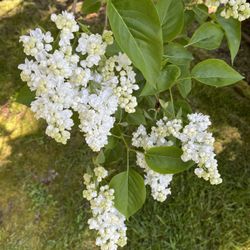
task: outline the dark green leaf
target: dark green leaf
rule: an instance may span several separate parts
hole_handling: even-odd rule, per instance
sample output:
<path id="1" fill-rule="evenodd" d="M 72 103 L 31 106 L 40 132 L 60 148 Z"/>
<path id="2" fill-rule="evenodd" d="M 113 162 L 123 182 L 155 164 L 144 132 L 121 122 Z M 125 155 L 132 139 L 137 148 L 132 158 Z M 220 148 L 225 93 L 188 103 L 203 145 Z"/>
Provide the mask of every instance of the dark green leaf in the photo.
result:
<path id="1" fill-rule="evenodd" d="M 156 83 L 156 88 L 158 89 L 153 88 L 153 86 L 154 84 L 150 84 L 147 82 L 142 91 L 140 95 L 140 96 L 144 96 L 153 95 L 160 93 L 172 87 L 176 82 L 176 81 L 180 75 L 180 70 L 178 66 L 174 65 L 167 65 L 161 70 L 160 74 L 157 79 L 153 82 Z"/>
<path id="2" fill-rule="evenodd" d="M 192 87 L 192 82 L 190 72 L 190 65 L 188 64 L 184 65 L 180 65 L 181 75 L 177 85 L 178 89 L 180 93 L 183 98 L 186 98 L 191 91 Z"/>
<path id="3" fill-rule="evenodd" d="M 31 91 L 27 85 L 24 85 L 17 94 L 15 100 L 17 102 L 23 104 L 27 106 L 30 106 L 31 102 L 35 99 L 35 93 Z"/>
<path id="4" fill-rule="evenodd" d="M 84 15 L 85 15 L 96 12 L 100 9 L 101 5 L 101 0 L 84 0 L 82 7 L 82 11 Z"/>
<path id="5" fill-rule="evenodd" d="M 217 16 L 217 20 L 221 27 L 224 29 L 231 56 L 231 61 L 233 64 L 234 59 L 238 52 L 240 46 L 241 40 L 241 22 L 237 20 L 232 18 L 228 19 L 226 19 L 222 17 L 218 14 Z"/>
<path id="6" fill-rule="evenodd" d="M 109 57 L 113 56 L 119 53 L 120 51 L 121 53 L 121 48 L 120 50 L 119 46 L 115 40 L 113 43 L 113 44 L 107 46 L 107 47 L 105 55 L 107 55 Z"/>
<path id="7" fill-rule="evenodd" d="M 205 84 L 217 87 L 221 87 L 233 84 L 243 79 L 244 77 L 228 65 L 228 64 L 221 60 L 217 59 L 208 59 L 199 63 L 193 68 L 191 73 L 193 78 Z"/>
<path id="8" fill-rule="evenodd" d="M 192 9 L 195 14 L 195 19 L 200 23 L 202 23 L 206 21 L 208 17 L 208 8 L 204 5 L 197 5 L 192 8 Z"/>
<path id="9" fill-rule="evenodd" d="M 182 114 L 186 116 L 188 115 L 186 114 L 189 114 L 193 112 L 191 107 L 188 102 L 187 102 L 184 100 L 178 100 L 175 102 L 175 106 L 180 109 L 181 107 L 182 111 Z"/>
<path id="10" fill-rule="evenodd" d="M 157 93 L 159 93 L 169 89 L 170 88 L 176 83 L 176 81 L 180 75 L 180 70 L 178 66 L 174 65 L 168 65 L 161 71 L 160 75 L 157 80 Z"/>
<path id="11" fill-rule="evenodd" d="M 173 105 L 171 102 L 167 102 L 163 101 L 165 100 L 159 99 L 159 101 L 164 113 L 164 115 L 171 119 L 174 119 L 175 115 L 175 110 Z"/>
<path id="12" fill-rule="evenodd" d="M 119 162 L 120 161 L 126 156 L 124 154 L 125 150 L 124 145 L 118 138 L 110 137 L 109 138 L 109 144 L 105 146 L 104 154 L 105 156 L 105 165 L 106 163 L 109 167 L 110 165 L 110 164 Z M 116 149 L 119 148 L 119 150 Z"/>
<path id="13" fill-rule="evenodd" d="M 126 118 L 126 121 L 131 125 L 142 125 L 140 124 L 146 125 L 146 122 L 143 110 L 139 108 L 137 108 L 135 113 L 128 114 Z"/>
<path id="14" fill-rule="evenodd" d="M 149 82 L 146 82 L 146 83 L 142 90 L 140 94 L 140 96 L 146 96 L 155 95 L 157 93 L 157 89 L 153 86 L 154 85 L 149 83 Z M 156 82 L 155 80 L 155 84 L 156 86 Z"/>
<path id="15" fill-rule="evenodd" d="M 163 49 L 162 32 L 159 18 L 154 5 L 151 0 L 142 0 L 138 1 L 130 0 L 108 0 L 107 10 L 111 27 L 115 37 L 120 47 L 129 57 L 133 63 L 143 74 L 147 81 L 153 83 L 158 76 L 161 68 L 161 64 Z"/>
<path id="16" fill-rule="evenodd" d="M 164 47 L 164 53 L 165 51 L 164 57 L 166 57 L 170 63 L 178 65 L 184 65 L 191 62 L 193 59 L 192 53 L 190 52 L 183 46 L 179 44 L 175 43 L 170 43 Z"/>
<path id="17" fill-rule="evenodd" d="M 168 147 L 166 146 L 162 146 L 160 147 L 153 147 L 147 150 L 145 154 L 145 159 L 147 163 L 148 166 L 153 170 L 159 173 L 164 174 L 174 174 L 182 172 L 188 169 L 195 164 L 191 161 L 187 162 L 183 162 L 181 159 L 182 151 L 181 149 L 175 146 Z"/>
<path id="18" fill-rule="evenodd" d="M 103 164 L 105 161 L 105 156 L 103 150 L 101 150 L 98 154 L 96 158 L 95 159 L 95 163 L 98 164 Z"/>
<path id="19" fill-rule="evenodd" d="M 217 49 L 220 45 L 222 41 L 224 34 L 222 30 L 219 25 L 212 23 L 208 22 L 203 24 L 195 31 L 195 32 L 190 40 L 188 45 L 190 45 L 201 48 L 209 50 Z"/>
<path id="20" fill-rule="evenodd" d="M 184 21 L 184 8 L 182 0 L 159 0 L 156 5 L 156 9 L 157 9 L 162 27 L 163 35 L 163 40 L 164 42 L 168 42 L 174 39 L 177 35 L 181 33 L 183 27 Z"/>
<path id="21" fill-rule="evenodd" d="M 142 178 L 140 174 L 133 170 L 129 170 L 129 172 L 123 172 L 113 177 L 110 183 L 110 188 L 113 188 L 115 191 L 115 206 L 122 214 L 128 218 L 139 210 L 143 205 L 145 201 L 146 195 L 146 191 L 143 178 Z"/>
<path id="22" fill-rule="evenodd" d="M 193 11 L 191 10 L 187 10 L 187 8 L 184 12 L 184 25 L 183 30 L 185 29 L 186 31 L 186 27 L 190 26 L 195 19 L 195 15 Z"/>

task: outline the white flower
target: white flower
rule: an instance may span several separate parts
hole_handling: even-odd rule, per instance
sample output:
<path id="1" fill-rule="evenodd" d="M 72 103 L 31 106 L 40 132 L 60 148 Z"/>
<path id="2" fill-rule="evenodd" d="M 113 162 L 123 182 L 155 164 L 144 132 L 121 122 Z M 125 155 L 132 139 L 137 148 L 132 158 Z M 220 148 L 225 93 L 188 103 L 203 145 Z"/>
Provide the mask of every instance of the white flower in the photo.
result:
<path id="1" fill-rule="evenodd" d="M 62 14 L 56 15 L 57 14 L 52 14 L 51 16 L 51 20 L 55 23 L 58 29 L 61 30 L 69 31 L 70 33 L 77 32 L 79 29 L 79 27 L 77 23 L 73 14 L 66 11 L 63 11 Z"/>
<path id="2" fill-rule="evenodd" d="M 103 40 L 109 45 L 113 44 L 113 32 L 112 31 L 104 30 L 103 34 L 102 35 Z"/>
<path id="3" fill-rule="evenodd" d="M 117 108 L 117 98 L 113 94 L 112 89 L 107 88 L 101 91 L 99 95 L 93 94 L 88 96 L 88 105 L 84 106 L 79 106 L 78 113 L 79 113 L 80 123 L 79 127 L 85 134 L 86 141 L 93 151 L 100 151 L 100 149 L 108 143 L 108 136 L 110 131 L 114 124 L 115 120 L 112 116 L 115 112 Z"/>
<path id="4" fill-rule="evenodd" d="M 35 28 L 37 29 L 30 31 L 30 32 L 29 36 L 21 36 L 19 41 L 23 43 L 24 51 L 24 53 L 29 56 L 29 55 L 34 57 L 38 60 L 41 60 L 45 58 L 47 53 L 48 52 L 52 50 L 52 47 L 50 43 L 53 42 L 53 39 L 50 32 L 47 32 L 45 35 L 39 28 Z"/>
<path id="5" fill-rule="evenodd" d="M 131 93 L 139 87 L 135 84 L 135 73 L 130 65 L 131 63 L 125 54 L 120 54 L 107 60 L 105 54 L 107 45 L 113 43 L 112 32 L 108 31 L 104 31 L 102 36 L 99 34 L 87 34 L 83 33 L 79 39 L 77 47 L 75 52 L 71 43 L 74 38 L 74 33 L 78 31 L 79 27 L 72 13 L 64 12 L 58 15 L 52 14 L 51 19 L 60 31 L 59 35 L 60 39 L 54 51 L 50 43 L 54 40 L 49 32 L 44 34 L 39 28 L 30 32 L 29 36 L 22 36 L 20 39 L 24 46 L 24 50 L 27 55 L 35 57 L 33 61 L 26 58 L 24 64 L 19 65 L 22 80 L 26 81 L 31 90 L 36 92 L 36 100 L 31 104 L 32 110 L 35 114 L 37 118 L 45 119 L 48 125 L 46 133 L 57 141 L 65 144 L 70 137 L 70 131 L 74 123 L 72 117 L 74 111 L 79 115 L 80 123 L 80 129 L 84 134 L 86 142 L 94 151 L 98 151 L 108 143 L 108 137 L 115 121 L 114 115 L 119 105 L 128 112 L 134 112 L 137 104 L 136 98 Z"/>
<path id="6" fill-rule="evenodd" d="M 195 174 L 200 178 L 204 178 L 205 180 L 209 180 L 211 184 L 221 184 L 222 180 L 218 171 L 217 167 L 218 165 L 215 156 L 213 144 L 214 144 L 214 139 L 211 133 L 207 132 L 207 130 L 211 123 L 208 116 L 203 115 L 195 113 L 188 116 L 190 123 L 183 128 L 183 131 L 179 137 L 182 143 L 182 149 L 183 151 L 182 160 L 186 162 L 187 161 L 192 160 L 197 163 L 199 167 L 195 169 Z"/>
<path id="7" fill-rule="evenodd" d="M 88 35 L 84 33 L 83 33 L 79 39 L 78 41 L 78 45 L 76 49 L 76 51 L 81 53 L 83 55 L 87 55 L 86 62 L 86 66 L 90 68 L 95 65 L 99 65 L 98 64 L 101 59 L 101 55 L 102 57 L 105 53 L 107 45 L 107 43 L 103 41 L 102 36 L 98 34 L 94 34 Z"/>
<path id="8" fill-rule="evenodd" d="M 96 245 L 99 246 L 103 250 L 110 250 L 117 249 L 119 245 L 121 247 L 126 246 L 127 240 L 126 234 L 127 228 L 125 222 L 126 218 L 114 207 L 114 190 L 110 189 L 108 185 L 100 186 L 100 181 L 107 176 L 107 172 L 103 167 L 99 167 L 94 169 L 95 176 L 97 179 L 95 183 L 95 178 L 88 174 L 84 174 L 84 183 L 86 186 L 86 190 L 83 191 L 83 197 L 90 201 L 91 209 L 93 217 L 88 220 L 89 228 L 97 231 Z"/>
<path id="9" fill-rule="evenodd" d="M 131 66 L 130 67 L 131 62 L 128 57 L 124 54 L 119 53 L 118 56 L 114 56 L 109 58 L 106 62 L 105 66 L 102 70 L 105 82 L 111 86 L 114 90 L 114 92 L 118 98 L 119 106 L 127 111 L 125 112 L 131 113 L 135 112 L 135 108 L 137 105 L 137 100 L 132 94 L 134 90 L 138 90 L 139 86 L 135 82 L 135 74 Z M 117 77 L 117 73 L 120 75 Z"/>
<path id="10" fill-rule="evenodd" d="M 137 153 L 137 162 L 136 160 L 137 165 L 144 169 L 145 173 L 146 173 L 145 178 L 145 184 L 150 186 L 151 187 L 151 191 L 152 197 L 156 200 L 160 202 L 164 202 L 171 193 L 171 190 L 169 186 L 172 180 L 173 175 L 171 174 L 160 174 L 150 169 L 147 164 L 144 157 L 144 154 L 140 153 Z"/>
<path id="11" fill-rule="evenodd" d="M 221 16 L 227 19 L 231 17 L 240 21 L 243 21 L 249 18 L 250 18 L 250 3 L 249 3 L 245 0 L 204 0 L 205 5 L 209 8 L 209 12 L 216 12 L 216 11 L 221 4 L 223 7 L 223 9 L 221 13 Z"/>
<path id="12" fill-rule="evenodd" d="M 132 141 L 132 145 L 136 147 L 141 147 L 145 149 L 155 146 L 160 146 L 164 145 L 169 146 L 173 145 L 173 142 L 165 137 L 172 136 L 179 136 L 180 130 L 182 129 L 181 120 L 177 119 L 169 120 L 165 117 L 157 122 L 155 127 L 151 127 L 151 133 L 147 134 L 146 128 L 142 125 L 139 126 L 136 132 L 133 133 Z M 145 183 L 151 187 L 151 193 L 154 199 L 160 202 L 164 202 L 171 193 L 169 186 L 172 180 L 173 174 L 160 174 L 150 169 L 147 164 L 142 153 L 137 153 L 137 165 L 144 169 L 145 174 Z"/>
<path id="13" fill-rule="evenodd" d="M 202 114 L 195 113 L 188 115 L 189 124 L 187 124 L 183 129 L 181 119 L 168 120 L 166 117 L 156 122 L 157 127 L 151 127 L 151 133 L 147 134 L 146 128 L 142 125 L 138 127 L 137 131 L 133 133 L 132 141 L 132 145 L 136 147 L 141 147 L 146 150 L 151 147 L 164 145 L 166 146 L 170 146 L 174 144 L 170 138 L 172 136 L 181 141 L 183 153 L 181 159 L 185 162 L 192 160 L 199 166 L 195 170 L 195 174 L 200 178 L 207 180 L 209 180 L 212 185 L 219 184 L 222 182 L 220 175 L 217 168 L 218 165 L 215 156 L 213 144 L 214 144 L 214 139 L 211 133 L 206 131 L 211 124 L 209 117 Z M 167 198 L 167 190 L 164 196 L 161 191 L 166 190 L 172 178 L 173 177 L 165 177 L 168 175 L 161 175 L 149 169 L 142 154 L 137 153 L 137 164 L 146 171 L 145 182 L 151 186 L 152 194 L 155 199 L 163 201 Z M 154 190 L 159 190 L 159 193 L 158 193 Z"/>

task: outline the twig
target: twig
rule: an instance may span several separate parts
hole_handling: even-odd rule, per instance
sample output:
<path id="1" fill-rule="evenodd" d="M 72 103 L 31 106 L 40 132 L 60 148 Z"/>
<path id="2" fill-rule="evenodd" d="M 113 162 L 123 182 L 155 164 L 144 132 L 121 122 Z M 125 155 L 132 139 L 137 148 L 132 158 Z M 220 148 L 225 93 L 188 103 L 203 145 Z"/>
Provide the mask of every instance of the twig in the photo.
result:
<path id="1" fill-rule="evenodd" d="M 76 12 L 76 10 L 77 2 L 79 0 L 74 0 L 72 6 L 72 11 L 75 15 Z"/>
<path id="2" fill-rule="evenodd" d="M 104 26 L 103 30 L 107 30 L 108 22 L 108 18 L 107 13 L 106 6 L 104 6 L 104 13 L 105 17 Z"/>

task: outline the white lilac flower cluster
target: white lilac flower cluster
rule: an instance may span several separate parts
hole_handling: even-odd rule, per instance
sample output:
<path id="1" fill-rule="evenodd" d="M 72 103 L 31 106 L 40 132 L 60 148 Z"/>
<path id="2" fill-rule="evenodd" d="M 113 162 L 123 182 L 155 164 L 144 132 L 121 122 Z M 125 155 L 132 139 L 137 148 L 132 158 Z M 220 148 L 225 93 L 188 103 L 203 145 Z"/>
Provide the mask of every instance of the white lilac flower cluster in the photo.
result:
<path id="1" fill-rule="evenodd" d="M 135 108 L 137 105 L 137 100 L 132 94 L 134 90 L 138 90 L 139 86 L 135 82 L 135 73 L 131 66 L 131 62 L 125 54 L 120 54 L 116 56 L 116 55 L 108 59 L 105 66 L 102 70 L 103 78 L 104 76 L 104 81 L 109 83 L 112 88 L 115 89 L 115 93 L 118 98 L 118 102 L 121 108 L 124 108 L 126 112 L 131 113 L 135 112 Z M 120 83 L 120 86 L 117 84 Z"/>
<path id="2" fill-rule="evenodd" d="M 204 2 L 207 7 L 208 7 L 210 12 L 216 12 L 219 6 L 223 5 L 223 9 L 221 13 L 221 16 L 227 19 L 231 17 L 240 21 L 243 21 L 249 18 L 250 18 L 250 3 L 249 3 L 245 0 L 208 0 L 202 1 L 202 0 L 198 2 L 200 3 Z"/>
<path id="3" fill-rule="evenodd" d="M 249 3 L 245 0 L 221 0 L 221 3 L 224 4 L 225 8 L 221 13 L 221 16 L 227 18 L 233 17 L 234 19 L 238 19 L 239 21 L 243 21 L 249 18 L 250 18 L 250 3 Z"/>
<path id="4" fill-rule="evenodd" d="M 82 33 L 76 45 L 76 50 L 72 44 L 75 37 L 75 33 L 79 31 L 79 27 L 72 13 L 63 12 L 60 15 L 52 14 L 51 19 L 60 31 L 59 36 L 59 41 L 55 44 L 56 48 L 52 49 L 52 43 L 54 40 L 50 32 L 44 33 L 38 28 L 34 30 L 30 31 L 29 35 L 20 37 L 26 55 L 32 57 L 32 59 L 26 58 L 24 64 L 19 65 L 22 80 L 27 82 L 30 89 L 36 93 L 36 99 L 32 102 L 31 107 L 37 118 L 45 119 L 48 125 L 45 133 L 64 145 L 70 137 L 70 131 L 74 124 L 73 117 L 73 112 L 78 113 L 80 121 L 80 129 L 84 134 L 87 143 L 93 151 L 99 151 L 108 141 L 108 136 L 115 121 L 114 114 L 119 106 L 129 113 L 134 112 L 137 104 L 136 98 L 132 95 L 133 91 L 138 89 L 138 85 L 135 84 L 135 74 L 131 65 L 131 62 L 126 55 L 121 53 L 117 55 L 107 58 L 105 54 L 107 46 L 113 43 L 112 31 L 104 31 L 102 35 L 98 34 L 90 34 Z"/>
<path id="5" fill-rule="evenodd" d="M 214 148 L 213 143 L 214 145 L 214 139 L 211 133 L 207 132 L 208 128 L 211 124 L 209 117 L 201 114 L 194 113 L 188 115 L 189 124 L 184 127 L 182 132 L 179 137 L 179 138 L 182 143 L 183 156 L 181 157 L 184 162 L 191 160 L 195 162 L 199 166 L 195 170 L 195 174 L 200 178 L 207 180 L 213 185 L 221 184 L 222 180 L 218 171 L 217 166 L 218 166 L 217 161 L 215 158 Z"/>
<path id="6" fill-rule="evenodd" d="M 205 180 L 209 180 L 212 185 L 219 184 L 223 181 L 222 180 L 218 171 L 217 166 L 218 166 L 213 147 L 214 139 L 211 133 L 206 131 L 211 123 L 208 116 L 201 114 L 196 113 L 188 115 L 189 124 L 183 127 L 182 122 L 180 119 L 169 120 L 165 117 L 156 123 L 157 126 L 151 128 L 151 133 L 147 134 L 146 128 L 142 125 L 138 127 L 137 131 L 133 133 L 132 145 L 136 147 L 142 147 L 144 150 L 154 146 L 171 146 L 175 143 L 171 140 L 171 136 L 181 141 L 183 153 L 181 157 L 184 162 L 191 160 L 195 162 L 198 166 L 195 170 L 195 174 L 200 178 L 204 178 Z M 168 187 L 172 179 L 172 175 L 164 175 L 155 172 L 149 168 L 142 153 L 137 153 L 137 163 L 145 172 L 145 183 L 151 186 L 153 198 L 161 202 L 166 200 L 168 194 L 170 194 L 170 188 Z"/>
<path id="7" fill-rule="evenodd" d="M 89 228 L 97 231 L 96 245 L 99 246 L 103 250 L 116 250 L 118 246 L 122 247 L 126 245 L 127 241 L 126 232 L 127 228 L 125 224 L 126 217 L 120 213 L 114 206 L 114 190 L 110 189 L 108 185 L 100 186 L 100 182 L 109 174 L 103 167 L 98 167 L 94 169 L 94 176 L 87 174 L 84 175 L 84 183 L 86 186 L 86 190 L 83 191 L 83 197 L 90 201 L 90 204 L 93 217 L 88 220 Z"/>
<path id="8" fill-rule="evenodd" d="M 172 140 L 166 138 L 170 136 L 178 137 L 182 127 L 182 123 L 180 119 L 168 120 L 165 116 L 162 120 L 157 121 L 156 126 L 151 128 L 151 133 L 147 134 L 146 128 L 142 125 L 140 125 L 136 132 L 133 132 L 132 145 L 136 147 L 141 147 L 145 150 L 148 148 L 155 146 L 171 146 L 174 144 Z M 172 193 L 169 186 L 172 180 L 173 174 L 160 174 L 150 169 L 147 164 L 143 153 L 137 153 L 137 165 L 143 169 L 145 173 L 145 184 L 149 185 L 151 188 L 152 195 L 155 200 L 162 202 L 166 200 L 168 195 Z"/>

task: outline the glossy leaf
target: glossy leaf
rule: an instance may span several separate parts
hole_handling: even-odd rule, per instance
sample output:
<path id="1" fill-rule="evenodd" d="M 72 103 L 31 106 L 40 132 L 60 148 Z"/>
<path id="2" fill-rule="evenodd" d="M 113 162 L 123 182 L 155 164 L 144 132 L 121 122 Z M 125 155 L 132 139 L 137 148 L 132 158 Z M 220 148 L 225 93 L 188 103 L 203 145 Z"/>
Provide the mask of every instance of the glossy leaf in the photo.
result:
<path id="1" fill-rule="evenodd" d="M 133 170 L 129 170 L 129 172 L 126 171 L 118 174 L 114 176 L 110 182 L 110 188 L 113 188 L 115 191 L 115 206 L 122 214 L 128 218 L 139 210 L 143 205 L 145 201 L 146 195 L 146 189 L 144 183 L 144 181 L 140 174 Z"/>
<path id="2" fill-rule="evenodd" d="M 174 39 L 177 35 L 181 33 L 183 27 L 184 21 L 184 8 L 182 0 L 158 0 L 156 7 L 157 10 L 159 15 L 162 28 L 163 36 L 163 40 L 164 42 L 168 42 Z"/>
<path id="3" fill-rule="evenodd" d="M 162 31 L 160 21 L 154 5 L 151 0 L 142 0 L 138 1 L 130 0 L 108 0 L 107 8 L 109 21 L 116 40 L 118 42 L 119 46 L 129 57 L 133 63 L 143 74 L 147 81 L 153 83 L 154 79 L 158 76 L 161 68 L 161 63 L 163 51 Z"/>
<path id="4" fill-rule="evenodd" d="M 182 151 L 181 149 L 175 146 L 161 146 L 159 147 L 153 147 L 147 150 L 145 154 L 145 159 L 147 163 L 148 166 L 153 170 L 159 173 L 164 174 L 174 174 L 182 172 L 190 168 L 194 163 L 191 161 L 187 162 L 183 162 L 181 159 Z"/>
<path id="5" fill-rule="evenodd" d="M 218 14 L 217 16 L 217 20 L 218 22 L 225 32 L 225 33 L 231 56 L 231 62 L 233 63 L 234 60 L 236 55 L 237 55 L 240 45 L 241 41 L 241 22 L 237 20 L 232 18 L 228 19 L 226 19 L 222 17 Z"/>
<path id="6" fill-rule="evenodd" d="M 219 26 L 219 25 L 212 23 L 209 22 L 202 24 L 195 32 L 189 41 L 189 45 L 209 50 L 217 49 L 220 45 L 222 41 L 224 34 L 222 30 Z"/>
<path id="7" fill-rule="evenodd" d="M 216 59 L 208 59 L 199 63 L 193 68 L 191 73 L 193 78 L 205 84 L 217 87 L 221 87 L 233 84 L 245 78 L 241 75 L 226 63 L 222 60 Z"/>

